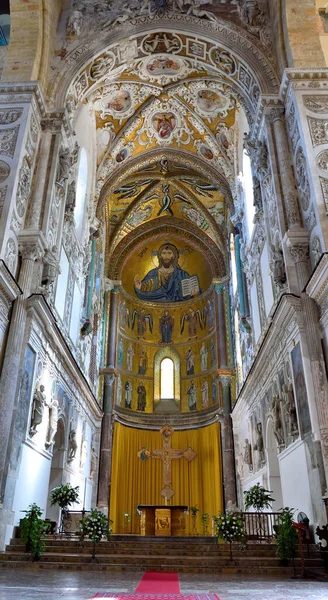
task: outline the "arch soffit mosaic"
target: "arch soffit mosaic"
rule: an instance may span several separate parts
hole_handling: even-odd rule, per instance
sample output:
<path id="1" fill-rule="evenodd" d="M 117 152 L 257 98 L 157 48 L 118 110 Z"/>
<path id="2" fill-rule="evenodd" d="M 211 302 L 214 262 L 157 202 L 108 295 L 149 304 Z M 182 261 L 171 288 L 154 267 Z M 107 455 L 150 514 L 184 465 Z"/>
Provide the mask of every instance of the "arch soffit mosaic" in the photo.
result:
<path id="1" fill-rule="evenodd" d="M 173 198 L 173 203 L 170 209 L 172 217 L 182 216 L 186 219 L 193 220 L 207 236 L 215 242 L 220 250 L 224 255 L 225 245 L 226 205 L 222 202 L 217 203 L 213 198 L 214 193 L 206 192 L 211 195 L 206 198 L 207 203 L 214 205 L 210 209 L 199 200 L 190 188 L 197 179 L 193 179 L 188 172 L 188 177 L 184 180 L 184 184 L 178 179 L 171 176 L 169 180 L 161 179 L 155 174 L 154 179 L 139 193 L 137 188 L 135 197 L 124 211 L 121 221 L 118 222 L 116 227 L 112 228 L 111 223 L 115 222 L 112 217 L 113 213 L 109 203 L 106 208 L 107 236 L 107 241 L 113 252 L 122 239 L 142 222 L 153 223 L 154 218 L 161 212 L 161 203 L 164 194 L 171 194 L 170 205 Z M 134 177 L 124 182 L 125 189 L 132 188 L 137 184 L 143 185 L 145 174 L 140 174 L 138 178 Z M 115 202 L 115 216 L 120 213 Z"/>
<path id="2" fill-rule="evenodd" d="M 132 158 L 122 165 L 102 183 L 99 200 L 97 206 L 97 217 L 101 218 L 102 211 L 108 200 L 109 195 L 119 186 L 133 177 L 144 177 L 143 173 L 138 175 L 138 171 L 149 170 L 152 165 L 157 165 L 163 158 L 172 162 L 173 166 L 182 167 L 201 178 L 212 181 L 217 185 L 218 189 L 226 201 L 233 215 L 234 210 L 233 197 L 229 183 L 220 171 L 197 155 L 191 153 L 184 150 L 169 148 L 165 149 L 161 148 L 156 148 L 139 156 Z"/>

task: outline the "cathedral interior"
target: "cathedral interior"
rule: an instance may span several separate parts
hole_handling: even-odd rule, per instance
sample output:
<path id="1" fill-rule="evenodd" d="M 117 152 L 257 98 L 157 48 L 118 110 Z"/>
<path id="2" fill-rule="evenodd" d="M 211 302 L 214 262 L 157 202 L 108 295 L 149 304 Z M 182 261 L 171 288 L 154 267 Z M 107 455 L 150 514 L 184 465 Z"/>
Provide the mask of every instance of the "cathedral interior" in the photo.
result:
<path id="1" fill-rule="evenodd" d="M 257 483 L 273 492 L 273 512 L 286 505 L 308 516 L 312 534 L 328 520 L 328 10 L 324 0 L 97 0 L 13 0 L 1 3 L 0 26 L 0 547 L 3 551 L 28 504 L 37 503 L 49 520 L 59 521 L 59 509 L 48 501 L 51 489 L 66 482 L 80 489 L 77 511 L 99 507 L 113 522 L 113 533 L 140 534 L 139 505 L 196 505 L 201 514 L 216 515 L 227 509 L 244 509 L 244 493 Z"/>

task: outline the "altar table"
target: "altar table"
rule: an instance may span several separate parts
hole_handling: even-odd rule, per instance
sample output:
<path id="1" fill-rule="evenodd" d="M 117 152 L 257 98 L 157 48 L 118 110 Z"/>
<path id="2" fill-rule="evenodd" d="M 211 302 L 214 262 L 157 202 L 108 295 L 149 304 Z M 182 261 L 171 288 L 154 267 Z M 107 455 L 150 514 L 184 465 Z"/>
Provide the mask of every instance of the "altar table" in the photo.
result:
<path id="1" fill-rule="evenodd" d="M 143 505 L 139 505 L 137 507 L 141 514 L 140 527 L 142 536 L 182 536 L 186 535 L 186 514 L 188 511 L 188 506 L 183 506 Z"/>

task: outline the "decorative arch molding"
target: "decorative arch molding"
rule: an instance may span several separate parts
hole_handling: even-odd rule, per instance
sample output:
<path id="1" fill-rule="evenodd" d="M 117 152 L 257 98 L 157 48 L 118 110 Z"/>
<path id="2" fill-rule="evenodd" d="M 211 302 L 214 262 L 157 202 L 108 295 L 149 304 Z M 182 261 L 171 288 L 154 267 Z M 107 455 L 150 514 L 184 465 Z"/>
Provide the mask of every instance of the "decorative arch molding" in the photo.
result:
<path id="1" fill-rule="evenodd" d="M 264 48 L 255 37 L 236 25 L 219 19 L 214 24 L 190 15 L 182 15 L 171 14 L 161 18 L 150 16 L 144 16 L 116 26 L 113 31 L 102 30 L 96 37 L 93 31 L 83 42 L 68 53 L 57 69 L 57 74 L 49 88 L 49 101 L 54 108 L 63 107 L 72 82 L 82 82 L 83 74 L 94 59 L 106 51 L 112 52 L 115 59 L 113 66 L 118 67 L 122 66 L 126 61 L 122 56 L 122 41 L 129 39 L 130 43 L 140 38 L 140 45 L 144 36 L 161 31 L 171 32 L 177 35 L 187 35 L 206 47 L 211 46 L 203 62 L 215 72 L 225 75 L 229 81 L 237 83 L 226 71 L 222 71 L 213 60 L 209 60 L 209 53 L 213 52 L 212 48 L 218 47 L 231 53 L 236 65 L 235 72 L 238 76 L 239 85 L 238 90 L 242 96 L 247 97 L 247 89 L 256 84 L 261 92 L 267 94 L 276 94 L 279 90 L 279 81 L 274 56 L 268 48 Z M 197 63 L 201 64 L 201 57 L 197 57 Z M 141 53 L 138 59 L 147 55 Z M 191 54 L 190 59 L 196 58 Z M 110 37 L 111 43 L 108 43 Z"/>
<path id="2" fill-rule="evenodd" d="M 161 363 L 164 358 L 169 358 L 173 361 L 174 369 L 174 399 L 177 404 L 177 408 L 181 409 L 180 403 L 181 401 L 181 391 L 180 380 L 181 366 L 180 355 L 174 347 L 170 346 L 166 346 L 159 349 L 154 358 L 154 409 L 155 411 L 158 405 L 161 400 Z"/>
<path id="3" fill-rule="evenodd" d="M 102 184 L 100 191 L 97 207 L 97 217 L 101 218 L 102 214 L 102 210 L 107 201 L 107 197 L 111 193 L 127 179 L 143 168 L 149 168 L 152 164 L 157 163 L 163 158 L 170 160 L 178 165 L 184 166 L 194 172 L 198 177 L 201 176 L 208 180 L 210 178 L 218 185 L 219 191 L 223 194 L 226 199 L 232 214 L 234 213 L 234 205 L 232 193 L 229 183 L 223 174 L 219 172 L 217 168 L 213 167 L 206 161 L 195 154 L 184 150 L 172 148 L 156 148 L 128 160 L 113 173 L 108 176 L 108 170 L 103 166 L 102 170 L 98 172 L 98 179 Z"/>
<path id="4" fill-rule="evenodd" d="M 160 235 L 166 236 L 175 235 L 185 240 L 191 245 L 196 248 L 206 256 L 211 267 L 213 278 L 224 278 L 229 270 L 226 264 L 225 248 L 220 248 L 196 226 L 181 219 L 175 219 L 174 226 L 169 218 L 160 218 L 151 222 L 151 232 L 148 222 L 129 233 L 116 247 L 114 251 L 113 247 L 106 257 L 107 277 L 112 280 L 120 280 L 122 268 L 129 255 L 136 251 L 144 241 L 149 243 L 151 239 L 156 238 Z"/>

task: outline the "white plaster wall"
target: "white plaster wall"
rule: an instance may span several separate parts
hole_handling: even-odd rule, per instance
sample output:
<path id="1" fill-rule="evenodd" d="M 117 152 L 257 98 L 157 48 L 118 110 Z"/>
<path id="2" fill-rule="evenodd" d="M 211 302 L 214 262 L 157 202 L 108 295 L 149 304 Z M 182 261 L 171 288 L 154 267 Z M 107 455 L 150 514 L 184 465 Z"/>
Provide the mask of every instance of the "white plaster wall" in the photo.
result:
<path id="1" fill-rule="evenodd" d="M 46 511 L 49 488 L 49 480 L 51 464 L 51 460 L 42 452 L 35 449 L 24 443 L 22 447 L 21 466 L 20 464 L 19 476 L 16 485 L 13 505 L 14 517 L 14 525 L 18 524 L 20 519 L 25 515 L 20 511 L 27 509 L 30 504 L 35 503 L 44 511 L 43 516 L 46 517 Z M 9 539 L 12 533 L 12 527 L 8 527 L 8 538 L 5 543 L 9 543 Z"/>
<path id="2" fill-rule="evenodd" d="M 253 284 L 252 284 L 250 292 L 251 292 L 251 303 L 252 317 L 253 327 L 255 342 L 257 342 L 259 338 L 261 333 L 261 329 L 259 311 L 257 292 L 256 280 L 254 280 Z"/>
<path id="3" fill-rule="evenodd" d="M 260 260 L 263 286 L 264 299 L 266 314 L 268 316 L 273 305 L 274 301 L 273 291 L 272 286 L 272 282 L 270 274 L 269 258 L 268 253 L 267 245 L 265 242 L 261 256 L 261 262 Z"/>
<path id="4" fill-rule="evenodd" d="M 86 186 L 86 191 L 85 202 L 83 212 L 83 219 L 79 216 L 78 231 L 77 230 L 79 242 L 83 245 L 83 234 L 86 235 L 88 229 L 86 225 L 89 201 L 93 194 L 96 166 L 97 154 L 95 117 L 93 113 L 90 113 L 88 105 L 82 105 L 78 112 L 78 113 L 74 122 L 74 130 L 76 134 L 77 141 L 80 147 L 85 149 L 87 158 L 87 170 L 88 176 Z"/>
<path id="5" fill-rule="evenodd" d="M 62 321 L 64 317 L 65 303 L 67 286 L 69 270 L 69 262 L 65 251 L 63 247 L 62 247 L 60 259 L 60 273 L 58 277 L 57 284 L 55 300 L 55 306 Z"/>
<path id="6" fill-rule="evenodd" d="M 300 511 L 306 513 L 312 524 L 314 521 L 307 463 L 305 445 L 303 441 L 297 441 L 285 451 L 280 454 L 279 458 L 283 500 L 283 505 L 295 509 L 295 518 Z"/>

